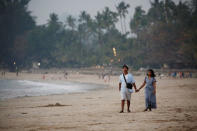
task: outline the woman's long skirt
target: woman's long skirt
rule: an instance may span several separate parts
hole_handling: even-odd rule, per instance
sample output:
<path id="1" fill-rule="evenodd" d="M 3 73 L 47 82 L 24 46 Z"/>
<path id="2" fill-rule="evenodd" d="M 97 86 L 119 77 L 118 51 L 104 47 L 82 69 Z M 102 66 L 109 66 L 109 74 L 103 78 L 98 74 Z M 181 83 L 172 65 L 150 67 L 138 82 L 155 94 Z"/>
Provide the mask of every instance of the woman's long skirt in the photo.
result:
<path id="1" fill-rule="evenodd" d="M 146 87 L 145 90 L 145 104 L 146 108 L 157 108 L 156 99 L 156 95 L 152 92 L 154 91 Z"/>

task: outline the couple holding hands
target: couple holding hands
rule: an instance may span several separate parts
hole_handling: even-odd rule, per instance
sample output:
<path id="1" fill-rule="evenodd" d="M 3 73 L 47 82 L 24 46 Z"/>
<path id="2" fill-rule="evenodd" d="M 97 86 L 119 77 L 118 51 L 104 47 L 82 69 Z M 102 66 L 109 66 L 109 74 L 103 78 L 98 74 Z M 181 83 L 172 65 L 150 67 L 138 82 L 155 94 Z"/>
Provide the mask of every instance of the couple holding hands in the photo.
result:
<path id="1" fill-rule="evenodd" d="M 123 70 L 123 74 L 121 74 L 119 80 L 119 89 L 121 97 L 121 109 L 120 113 L 123 113 L 124 111 L 124 104 L 126 100 L 127 102 L 127 111 L 130 112 L 130 105 L 131 93 L 133 93 L 133 91 L 132 87 L 134 87 L 135 91 L 135 92 L 139 92 L 145 85 L 145 109 L 144 111 L 150 110 L 153 108 L 155 109 L 157 107 L 156 102 L 156 81 L 154 71 L 151 69 L 150 68 L 147 72 L 147 75 L 144 80 L 143 84 L 141 85 L 139 89 L 136 88 L 135 81 L 132 75 L 133 74 L 128 73 L 129 68 L 128 67 L 127 65 L 123 65 L 122 70 Z"/>

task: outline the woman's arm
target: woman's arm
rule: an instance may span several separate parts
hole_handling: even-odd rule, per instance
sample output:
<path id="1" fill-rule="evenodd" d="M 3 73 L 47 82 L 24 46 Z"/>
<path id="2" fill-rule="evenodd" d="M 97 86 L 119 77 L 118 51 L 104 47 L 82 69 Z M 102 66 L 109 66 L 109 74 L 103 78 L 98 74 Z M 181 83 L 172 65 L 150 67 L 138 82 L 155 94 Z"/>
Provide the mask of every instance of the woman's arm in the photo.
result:
<path id="1" fill-rule="evenodd" d="M 145 80 L 138 90 L 141 90 L 146 84 Z"/>
<path id="2" fill-rule="evenodd" d="M 153 86 L 154 88 L 153 93 L 156 94 L 156 82 L 153 82 Z"/>

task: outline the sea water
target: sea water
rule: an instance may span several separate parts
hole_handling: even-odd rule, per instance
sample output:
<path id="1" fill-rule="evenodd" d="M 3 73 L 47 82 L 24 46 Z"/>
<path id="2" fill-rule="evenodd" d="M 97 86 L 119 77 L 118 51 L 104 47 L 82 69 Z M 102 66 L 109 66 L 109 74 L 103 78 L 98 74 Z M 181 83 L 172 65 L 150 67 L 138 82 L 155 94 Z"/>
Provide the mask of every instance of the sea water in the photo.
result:
<path id="1" fill-rule="evenodd" d="M 58 94 L 73 93 L 84 92 L 96 89 L 106 88 L 105 87 L 104 85 L 94 84 L 90 84 L 74 82 L 63 82 L 59 83 L 43 82 L 36 81 L 22 80 L 0 80 L 0 98 L 1 100 L 9 98 L 23 97 L 28 96 L 38 96 L 49 95 Z"/>

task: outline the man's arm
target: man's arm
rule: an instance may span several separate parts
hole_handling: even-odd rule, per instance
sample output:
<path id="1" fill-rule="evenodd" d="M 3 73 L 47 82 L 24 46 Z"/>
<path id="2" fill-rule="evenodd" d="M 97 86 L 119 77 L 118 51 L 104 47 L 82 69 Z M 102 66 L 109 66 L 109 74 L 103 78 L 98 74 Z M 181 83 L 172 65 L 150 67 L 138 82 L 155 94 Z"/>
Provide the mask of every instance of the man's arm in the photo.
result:
<path id="1" fill-rule="evenodd" d="M 138 92 L 135 82 L 134 78 L 133 77 L 132 75 L 131 79 L 132 77 L 132 82 L 131 83 L 133 86 L 135 90 L 135 92 Z"/>
<path id="2" fill-rule="evenodd" d="M 137 92 L 136 84 L 134 83 L 132 83 L 134 88 L 135 88 L 135 92 Z"/>
<path id="3" fill-rule="evenodd" d="M 119 92 L 121 89 L 121 83 L 119 83 Z"/>

